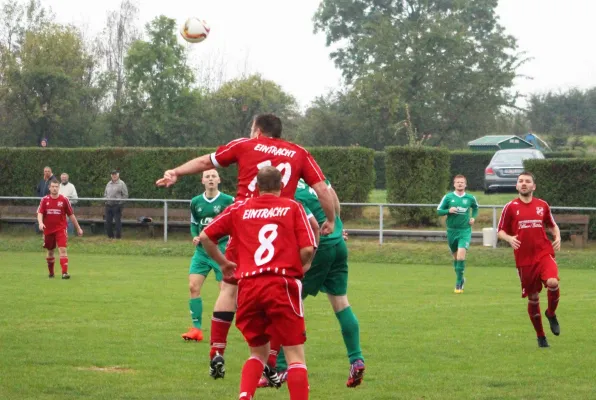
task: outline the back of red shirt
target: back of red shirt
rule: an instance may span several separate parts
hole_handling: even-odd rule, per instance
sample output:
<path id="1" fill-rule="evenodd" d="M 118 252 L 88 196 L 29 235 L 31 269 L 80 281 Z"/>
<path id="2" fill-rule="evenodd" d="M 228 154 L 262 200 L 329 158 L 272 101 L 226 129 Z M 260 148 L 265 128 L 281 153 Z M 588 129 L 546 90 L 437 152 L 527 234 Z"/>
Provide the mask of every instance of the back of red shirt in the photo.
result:
<path id="1" fill-rule="evenodd" d="M 315 237 L 302 206 L 294 200 L 266 194 L 233 204 L 214 219 L 204 230 L 205 234 L 216 243 L 219 238 L 229 234 L 237 250 L 237 268 L 235 274 L 236 279 L 257 277 L 263 274 L 277 274 L 300 279 L 303 275 L 299 250 L 305 247 L 316 246 Z"/>
<path id="2" fill-rule="evenodd" d="M 238 183 L 236 201 L 256 196 L 256 177 L 259 169 L 268 166 L 273 166 L 282 172 L 282 181 L 284 185 L 282 189 L 281 197 L 293 198 L 300 178 L 304 179 L 308 185 L 312 186 L 317 183 L 326 180 L 320 168 L 310 153 L 300 146 L 282 139 L 260 136 L 256 138 L 240 138 L 218 148 L 215 153 L 211 154 L 211 160 L 216 167 L 226 167 L 234 163 L 238 163 Z"/>
<path id="3" fill-rule="evenodd" d="M 37 213 L 43 214 L 43 222 L 45 226 L 44 234 L 48 235 L 60 230 L 67 230 L 67 216 L 73 215 L 73 210 L 69 201 L 66 197 L 60 195 L 56 198 L 52 198 L 51 195 L 43 197 L 38 208 Z"/>
<path id="4" fill-rule="evenodd" d="M 498 226 L 498 231 L 502 230 L 509 235 L 514 236 L 521 242 L 520 248 L 514 251 L 514 252 L 517 267 L 531 266 L 545 256 L 550 255 L 554 257 L 554 251 L 551 243 L 546 233 L 545 228 L 555 226 L 555 222 L 552 216 L 549 204 L 539 198 L 533 198 L 530 203 L 525 203 L 518 199 L 509 202 L 504 208 Z"/>

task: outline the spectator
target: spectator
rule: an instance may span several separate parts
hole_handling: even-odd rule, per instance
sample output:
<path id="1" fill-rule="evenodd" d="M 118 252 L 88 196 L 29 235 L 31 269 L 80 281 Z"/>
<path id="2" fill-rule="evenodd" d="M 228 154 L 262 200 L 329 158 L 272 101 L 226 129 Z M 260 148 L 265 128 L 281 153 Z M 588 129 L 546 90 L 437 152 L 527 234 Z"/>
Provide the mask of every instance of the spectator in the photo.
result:
<path id="1" fill-rule="evenodd" d="M 50 194 L 49 185 L 50 187 L 50 180 L 54 177 L 51 168 L 48 166 L 44 167 L 43 176 L 42 180 L 40 180 L 36 188 L 36 197 L 42 198 Z M 38 224 L 34 224 L 36 233 L 43 233 L 39 229 Z"/>
<path id="2" fill-rule="evenodd" d="M 61 178 L 61 182 L 59 190 L 59 194 L 67 198 L 70 202 L 71 206 L 74 211 L 74 206 L 77 202 L 78 196 L 75 186 L 69 182 L 69 175 L 66 173 L 62 173 L 60 177 Z M 69 234 L 74 233 L 74 227 L 72 221 L 68 220 L 67 230 Z"/>
<path id="3" fill-rule="evenodd" d="M 111 179 L 107 184 L 104 193 L 106 200 L 105 215 L 106 231 L 108 238 L 112 238 L 121 239 L 121 220 L 123 203 L 122 199 L 128 199 L 128 192 L 126 184 L 120 179 L 118 170 L 113 170 L 111 173 Z M 113 229 L 113 224 L 115 224 L 115 236 Z"/>
<path id="4" fill-rule="evenodd" d="M 41 138 L 40 145 L 42 148 L 46 148 L 48 144 L 48 142 L 46 138 L 43 138 L 42 140 Z"/>

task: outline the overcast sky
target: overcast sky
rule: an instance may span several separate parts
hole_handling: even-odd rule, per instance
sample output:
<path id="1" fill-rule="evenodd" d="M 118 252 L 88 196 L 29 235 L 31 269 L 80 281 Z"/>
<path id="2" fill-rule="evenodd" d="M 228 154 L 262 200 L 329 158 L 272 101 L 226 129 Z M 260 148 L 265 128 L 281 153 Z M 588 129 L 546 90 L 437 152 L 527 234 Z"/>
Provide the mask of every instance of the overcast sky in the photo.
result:
<path id="1" fill-rule="evenodd" d="M 258 72 L 281 85 L 287 91 L 296 97 L 302 107 L 307 106 L 314 98 L 339 85 L 342 77 L 329 58 L 324 36 L 313 34 L 312 17 L 321 0 L 215 0 L 209 1 L 167 0 L 137 0 L 140 10 L 140 24 L 144 24 L 160 14 L 176 19 L 180 26 L 187 17 L 195 16 L 206 20 L 211 27 L 211 34 L 205 42 L 190 46 L 192 63 L 225 65 L 226 78 L 230 79 L 241 74 Z M 519 72 L 531 76 L 532 80 L 518 80 L 516 88 L 523 93 L 563 90 L 573 87 L 585 88 L 596 86 L 596 53 L 591 42 L 596 36 L 596 24 L 593 20 L 596 2 L 587 0 L 500 0 L 498 10 L 501 22 L 509 33 L 518 38 L 520 48 L 533 58 Z M 85 27 L 91 37 L 104 27 L 107 11 L 118 9 L 121 0 L 86 1 L 82 0 L 41 0 L 45 4 L 51 6 L 59 21 Z"/>

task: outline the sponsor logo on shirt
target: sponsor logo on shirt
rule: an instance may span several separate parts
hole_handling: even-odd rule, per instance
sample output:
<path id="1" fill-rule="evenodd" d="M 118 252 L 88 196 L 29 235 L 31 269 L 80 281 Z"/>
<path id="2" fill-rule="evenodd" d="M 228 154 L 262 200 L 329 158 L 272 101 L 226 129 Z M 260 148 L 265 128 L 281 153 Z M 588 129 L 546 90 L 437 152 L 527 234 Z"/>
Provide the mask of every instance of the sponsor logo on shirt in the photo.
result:
<path id="1" fill-rule="evenodd" d="M 541 220 L 522 220 L 518 222 L 518 227 L 519 229 L 538 228 L 542 228 L 543 226 L 543 221 Z"/>
<path id="2" fill-rule="evenodd" d="M 200 224 L 205 226 L 210 224 L 212 222 L 213 218 L 211 217 L 205 217 L 200 220 Z"/>

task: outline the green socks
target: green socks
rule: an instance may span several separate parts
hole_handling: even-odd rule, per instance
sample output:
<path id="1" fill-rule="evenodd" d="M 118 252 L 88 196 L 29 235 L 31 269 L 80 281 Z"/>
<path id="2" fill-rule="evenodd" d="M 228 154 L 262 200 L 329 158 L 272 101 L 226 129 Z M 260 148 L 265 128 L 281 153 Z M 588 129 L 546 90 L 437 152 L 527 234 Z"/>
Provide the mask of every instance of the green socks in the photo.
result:
<path id="1" fill-rule="evenodd" d="M 337 313 L 336 316 L 340 324 L 342 334 L 347 351 L 347 354 L 349 358 L 349 362 L 352 363 L 359 359 L 364 361 L 360 345 L 359 323 L 355 315 L 352 310 L 351 306 L 348 307 Z"/>
<path id="2" fill-rule="evenodd" d="M 465 265 L 465 260 L 459 260 L 455 262 L 456 281 L 456 285 L 460 286 L 463 282 L 463 280 Z"/>
<path id="3" fill-rule="evenodd" d="M 202 320 L 203 304 L 201 296 L 197 298 L 192 298 L 189 300 L 189 304 L 192 321 L 194 327 L 201 330 Z"/>
<path id="4" fill-rule="evenodd" d="M 287 370 L 287 363 L 284 352 L 282 347 L 278 353 L 277 359 L 276 366 L 277 371 L 280 371 Z"/>

